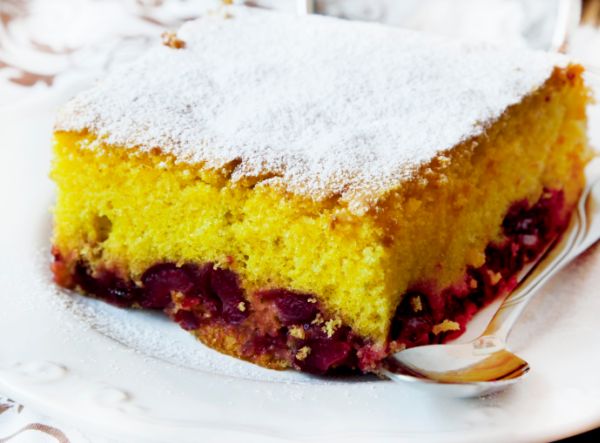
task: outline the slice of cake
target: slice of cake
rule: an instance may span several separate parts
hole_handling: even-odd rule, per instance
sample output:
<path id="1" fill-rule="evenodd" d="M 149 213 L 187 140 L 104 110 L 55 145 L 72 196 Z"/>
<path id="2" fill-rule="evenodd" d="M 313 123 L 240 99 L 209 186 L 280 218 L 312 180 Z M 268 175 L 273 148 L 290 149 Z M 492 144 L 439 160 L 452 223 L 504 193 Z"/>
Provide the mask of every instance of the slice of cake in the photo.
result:
<path id="1" fill-rule="evenodd" d="M 589 157 L 585 132 L 588 96 L 580 67 L 543 53 L 511 52 L 484 45 L 467 45 L 373 24 L 354 23 L 321 17 L 300 17 L 233 7 L 226 16 L 209 15 L 191 22 L 132 65 L 120 69 L 64 107 L 55 125 L 53 174 L 58 190 L 55 213 L 53 270 L 58 284 L 121 306 L 161 310 L 211 348 L 272 368 L 294 368 L 320 374 L 343 368 L 373 371 L 388 354 L 404 347 L 444 341 L 460 334 L 476 311 L 514 286 L 516 273 L 562 231 L 584 184 L 583 169 Z"/>

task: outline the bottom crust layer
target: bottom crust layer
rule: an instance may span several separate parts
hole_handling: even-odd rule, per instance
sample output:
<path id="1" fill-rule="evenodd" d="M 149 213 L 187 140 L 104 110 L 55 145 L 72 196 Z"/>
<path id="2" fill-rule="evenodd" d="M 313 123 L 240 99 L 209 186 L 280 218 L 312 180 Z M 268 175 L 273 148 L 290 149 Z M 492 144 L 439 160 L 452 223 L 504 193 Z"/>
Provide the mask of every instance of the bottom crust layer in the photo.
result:
<path id="1" fill-rule="evenodd" d="M 356 334 L 336 316 L 329 315 L 319 303 L 317 295 L 297 292 L 283 288 L 258 291 L 247 295 L 241 286 L 239 278 L 233 271 L 214 267 L 212 263 L 176 265 L 172 263 L 159 263 L 146 270 L 139 283 L 122 280 L 114 270 L 96 270 L 93 274 L 87 264 L 80 261 L 73 265 L 65 260 L 59 251 L 54 251 L 53 273 L 58 284 L 122 307 L 134 307 L 164 311 L 168 316 L 207 345 L 220 351 L 266 367 L 281 369 L 292 367 L 309 373 L 322 374 L 348 370 L 366 372 L 376 371 L 388 355 L 404 348 L 447 341 L 461 335 L 473 315 L 496 298 L 509 292 L 516 285 L 517 275 L 524 265 L 534 260 L 565 227 L 570 211 L 565 205 L 563 193 L 559 190 L 546 190 L 536 204 L 531 205 L 526 201 L 515 202 L 507 213 L 502 224 L 504 240 L 488 245 L 485 252 L 486 260 L 482 267 L 468 269 L 461 283 L 436 292 L 428 282 L 416 285 L 404 294 L 392 320 L 388 341 L 382 345 Z"/>

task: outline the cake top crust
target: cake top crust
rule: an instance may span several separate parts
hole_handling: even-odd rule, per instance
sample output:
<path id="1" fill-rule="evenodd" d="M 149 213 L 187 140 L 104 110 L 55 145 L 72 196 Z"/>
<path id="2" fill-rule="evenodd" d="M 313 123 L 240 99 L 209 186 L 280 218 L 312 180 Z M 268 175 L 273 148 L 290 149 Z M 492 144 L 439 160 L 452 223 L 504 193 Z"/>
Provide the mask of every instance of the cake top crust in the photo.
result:
<path id="1" fill-rule="evenodd" d="M 91 131 L 103 143 L 148 151 L 157 147 L 184 162 L 200 163 L 212 169 L 235 164 L 231 180 L 261 176 L 260 185 L 282 186 L 287 191 L 317 200 L 338 196 L 354 213 L 362 213 L 388 192 L 415 177 L 419 167 L 458 144 L 480 134 L 509 107 L 540 86 L 550 76 L 555 65 L 565 65 L 564 59 L 538 52 L 506 50 L 485 44 L 466 44 L 376 24 L 351 22 L 319 16 L 303 17 L 233 6 L 224 14 L 209 14 L 184 25 L 177 34 L 181 47 L 157 45 L 134 62 L 115 70 L 91 89 L 78 95 L 60 110 L 54 129 L 65 131 Z"/>

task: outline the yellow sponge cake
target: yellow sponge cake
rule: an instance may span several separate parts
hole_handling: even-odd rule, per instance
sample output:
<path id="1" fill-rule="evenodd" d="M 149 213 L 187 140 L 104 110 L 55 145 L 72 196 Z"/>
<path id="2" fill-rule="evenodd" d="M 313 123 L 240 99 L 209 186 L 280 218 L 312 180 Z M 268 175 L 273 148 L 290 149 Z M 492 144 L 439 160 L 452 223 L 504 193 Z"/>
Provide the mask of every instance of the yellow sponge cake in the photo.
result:
<path id="1" fill-rule="evenodd" d="M 388 354 L 404 347 L 443 341 L 459 335 L 476 311 L 514 286 L 516 273 L 562 231 L 584 184 L 583 169 L 589 158 L 585 129 L 588 92 L 582 80 L 582 68 L 550 55 L 531 52 L 512 52 L 488 46 L 456 43 L 401 30 L 322 17 L 300 17 L 235 7 L 227 17 L 206 16 L 187 24 L 173 38 L 181 44 L 158 46 L 133 64 L 116 71 L 90 90 L 79 95 L 62 109 L 56 123 L 52 177 L 58 188 L 55 216 L 53 269 L 57 283 L 120 306 L 162 310 L 211 348 L 272 368 L 292 367 L 321 375 L 341 368 L 375 371 Z"/>

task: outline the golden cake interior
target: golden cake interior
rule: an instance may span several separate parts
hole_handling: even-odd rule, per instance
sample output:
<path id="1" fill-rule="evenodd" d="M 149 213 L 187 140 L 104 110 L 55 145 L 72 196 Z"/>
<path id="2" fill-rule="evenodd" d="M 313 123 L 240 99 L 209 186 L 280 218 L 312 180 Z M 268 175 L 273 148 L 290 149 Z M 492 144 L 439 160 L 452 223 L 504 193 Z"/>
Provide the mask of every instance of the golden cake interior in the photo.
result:
<path id="1" fill-rule="evenodd" d="M 509 109 L 480 136 L 453 147 L 417 171 L 416 179 L 404 181 L 385 195 L 364 215 L 355 214 L 339 199 L 316 201 L 259 183 L 261 179 L 234 182 L 229 179 L 233 167 L 212 171 L 201 164 L 182 163 L 157 147 L 152 153 L 106 144 L 91 133 L 55 132 L 52 177 L 58 187 L 53 243 L 69 267 L 82 260 L 92 269 L 112 269 L 124 278 L 139 281 L 144 270 L 159 262 L 194 263 L 212 262 L 235 271 L 247 293 L 266 288 L 285 288 L 315 294 L 327 314 L 338 317 L 358 334 L 380 344 L 386 341 L 394 312 L 407 288 L 423 284 L 440 289 L 463 281 L 466 268 L 483 264 L 485 246 L 499 237 L 501 222 L 511 204 L 519 200 L 537 201 L 545 188 L 564 190 L 568 209 L 576 201 L 584 182 L 583 169 L 590 156 L 585 136 L 585 107 L 589 100 L 579 65 L 556 69 L 550 79 L 539 89 Z"/>

